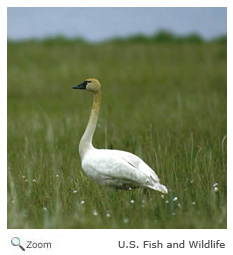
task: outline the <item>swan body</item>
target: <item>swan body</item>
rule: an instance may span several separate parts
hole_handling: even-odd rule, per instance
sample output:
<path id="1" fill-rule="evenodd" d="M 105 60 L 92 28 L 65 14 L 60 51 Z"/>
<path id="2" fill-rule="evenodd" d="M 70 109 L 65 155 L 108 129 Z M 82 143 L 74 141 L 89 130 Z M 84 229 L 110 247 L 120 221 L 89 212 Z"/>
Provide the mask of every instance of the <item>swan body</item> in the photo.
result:
<path id="1" fill-rule="evenodd" d="M 137 156 L 131 153 L 119 150 L 99 149 L 94 148 L 92 144 L 92 140 L 97 123 L 101 98 L 101 86 L 98 80 L 91 78 L 78 85 L 71 87 L 75 89 L 84 89 L 94 93 L 94 100 L 92 109 L 87 127 L 81 139 L 79 146 L 79 151 L 83 169 L 87 176 L 100 184 L 107 186 L 123 189 L 130 188 L 147 187 L 159 191 L 163 193 L 167 193 L 167 189 L 164 185 L 160 184 L 160 180 L 154 171 L 141 159 Z"/>

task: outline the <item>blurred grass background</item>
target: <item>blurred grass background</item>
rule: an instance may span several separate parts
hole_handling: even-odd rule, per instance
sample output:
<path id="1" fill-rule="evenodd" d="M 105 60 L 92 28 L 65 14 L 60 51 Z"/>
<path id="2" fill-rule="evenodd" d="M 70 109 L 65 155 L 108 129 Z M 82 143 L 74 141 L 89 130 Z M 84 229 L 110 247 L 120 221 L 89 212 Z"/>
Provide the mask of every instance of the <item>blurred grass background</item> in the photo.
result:
<path id="1" fill-rule="evenodd" d="M 162 33 L 156 37 L 148 38 L 137 36 L 126 39 L 116 39 L 96 44 L 88 43 L 80 39 L 69 40 L 62 37 L 16 42 L 8 41 L 8 228 L 227 228 L 227 158 L 227 146 L 226 142 L 227 126 L 227 53 L 226 42 L 224 38 L 210 42 L 204 42 L 197 35 L 180 40 Z M 98 78 L 102 84 L 103 95 L 99 120 L 94 139 L 94 145 L 98 148 L 111 148 L 129 151 L 136 154 L 152 167 L 170 191 L 167 196 L 149 189 L 146 193 L 141 189 L 125 191 L 113 191 L 100 186 L 87 178 L 81 168 L 78 152 L 78 145 L 87 123 L 92 103 L 92 95 L 84 91 L 73 91 L 71 87 L 90 77 Z"/>

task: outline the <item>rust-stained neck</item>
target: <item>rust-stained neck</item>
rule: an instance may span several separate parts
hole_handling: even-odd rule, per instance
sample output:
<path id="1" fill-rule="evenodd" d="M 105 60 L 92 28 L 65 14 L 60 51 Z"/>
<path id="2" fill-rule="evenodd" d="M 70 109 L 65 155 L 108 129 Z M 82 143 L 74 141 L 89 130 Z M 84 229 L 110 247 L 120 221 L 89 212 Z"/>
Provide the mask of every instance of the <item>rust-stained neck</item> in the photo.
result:
<path id="1" fill-rule="evenodd" d="M 98 119 L 99 112 L 101 99 L 101 90 L 98 90 L 98 91 L 94 93 L 94 99 L 92 108 L 87 126 L 85 131 L 83 135 L 79 144 L 79 152 L 82 160 L 85 154 L 89 150 L 93 148 L 92 141 L 93 136 L 95 131 Z"/>

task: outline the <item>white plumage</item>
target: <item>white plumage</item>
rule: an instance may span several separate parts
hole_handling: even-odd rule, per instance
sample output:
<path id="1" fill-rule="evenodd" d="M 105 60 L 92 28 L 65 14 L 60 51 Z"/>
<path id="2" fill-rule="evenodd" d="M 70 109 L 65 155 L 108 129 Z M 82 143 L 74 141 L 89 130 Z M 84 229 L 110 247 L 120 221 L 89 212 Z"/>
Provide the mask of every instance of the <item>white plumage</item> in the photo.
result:
<path id="1" fill-rule="evenodd" d="M 87 176 L 100 184 L 123 189 L 128 188 L 147 187 L 159 191 L 163 193 L 167 193 L 167 189 L 164 185 L 160 184 L 159 179 L 155 172 L 141 159 L 137 156 L 131 153 L 119 150 L 97 149 L 93 147 L 92 142 L 93 135 L 95 130 L 98 118 L 101 96 L 101 86 L 98 80 L 91 78 L 86 80 L 82 83 L 72 87 L 75 89 L 85 89 L 94 93 L 94 102 L 87 127 L 79 145 L 79 151 L 82 163 L 82 167 Z"/>

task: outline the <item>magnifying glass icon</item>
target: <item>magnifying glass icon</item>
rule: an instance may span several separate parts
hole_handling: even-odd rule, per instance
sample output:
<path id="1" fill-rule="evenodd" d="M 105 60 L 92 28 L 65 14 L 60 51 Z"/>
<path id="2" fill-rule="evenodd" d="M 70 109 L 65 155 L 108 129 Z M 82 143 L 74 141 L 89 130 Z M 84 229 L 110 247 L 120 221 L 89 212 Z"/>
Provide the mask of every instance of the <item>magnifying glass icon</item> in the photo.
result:
<path id="1" fill-rule="evenodd" d="M 21 242 L 19 237 L 13 237 L 11 240 L 11 244 L 14 246 L 18 246 L 24 251 L 26 250 L 21 246 L 20 242 Z"/>

